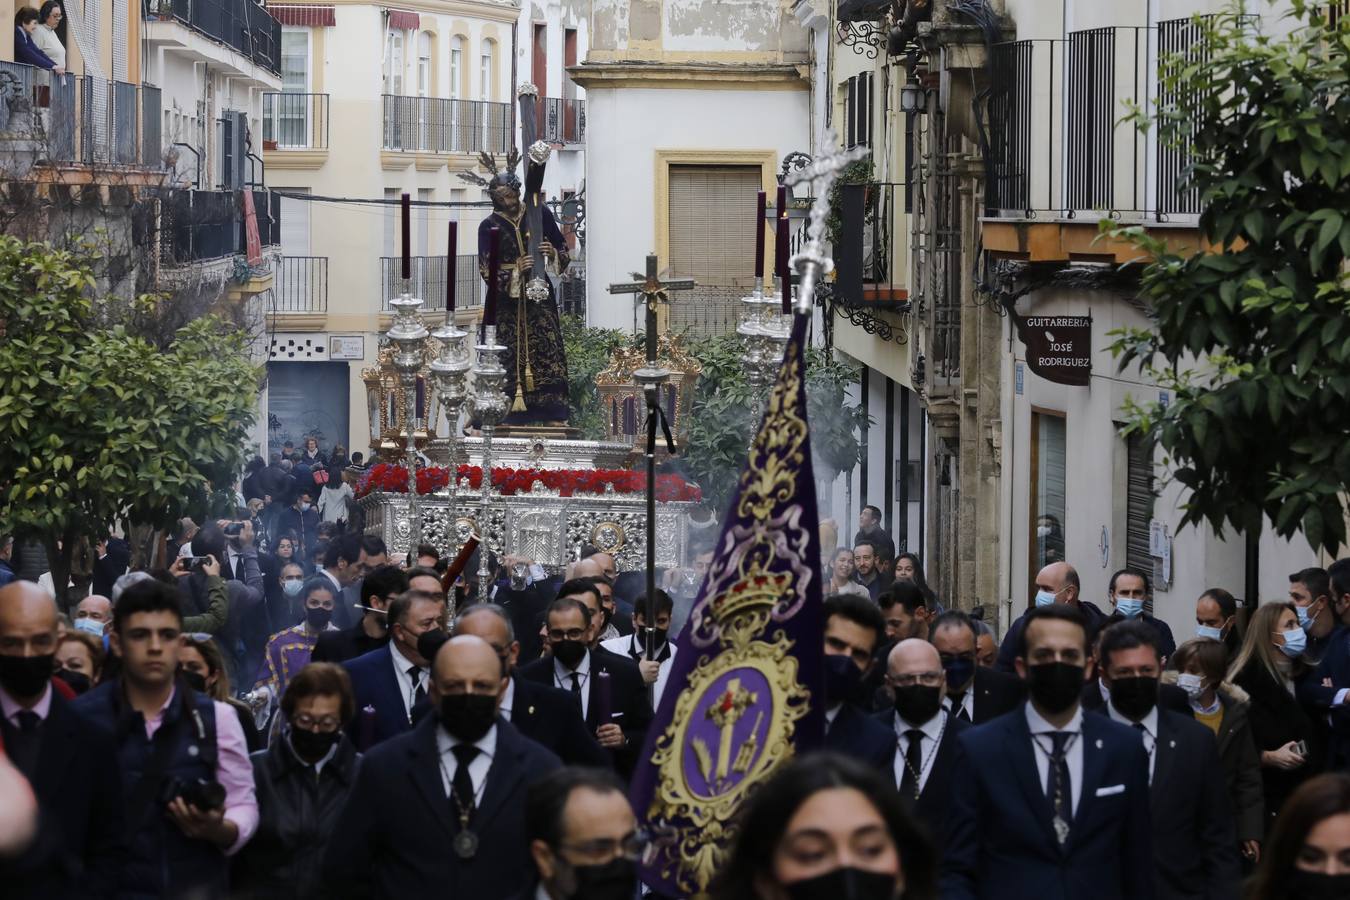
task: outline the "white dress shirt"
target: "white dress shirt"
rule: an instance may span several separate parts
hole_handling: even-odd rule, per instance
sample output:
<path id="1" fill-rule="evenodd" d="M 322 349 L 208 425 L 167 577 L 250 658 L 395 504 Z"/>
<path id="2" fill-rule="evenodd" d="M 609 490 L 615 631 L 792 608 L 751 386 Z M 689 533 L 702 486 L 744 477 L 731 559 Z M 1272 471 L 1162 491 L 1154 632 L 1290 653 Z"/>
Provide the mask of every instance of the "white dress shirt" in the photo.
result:
<path id="1" fill-rule="evenodd" d="M 417 679 L 415 683 L 407 670 L 415 664 L 404 655 L 394 641 L 390 640 L 388 644 L 390 650 L 396 677 L 399 685 L 407 716 L 411 722 L 411 715 L 416 689 L 420 685 L 426 691 L 429 669 L 419 667 L 417 671 Z"/>
<path id="2" fill-rule="evenodd" d="M 508 721 L 512 721 L 512 715 L 515 687 L 514 676 L 507 680 L 507 685 L 502 695 L 499 706 L 499 715 Z"/>
<path id="3" fill-rule="evenodd" d="M 1158 735 L 1158 713 L 1156 704 L 1138 724 L 1143 726 L 1141 733 L 1143 743 L 1149 758 L 1149 781 L 1151 785 L 1155 764 L 1157 735 Z M 1107 706 L 1110 718 L 1133 729 L 1135 728 L 1135 723 L 1118 712 L 1109 702 Z"/>
<path id="4" fill-rule="evenodd" d="M 645 657 L 645 648 L 636 632 L 632 635 L 624 636 L 600 642 L 603 648 L 621 656 L 628 656 L 636 661 Z M 671 668 L 677 647 L 668 640 L 669 654 L 660 663 L 654 688 L 653 707 L 659 705 Z"/>
<path id="5" fill-rule="evenodd" d="M 960 704 L 959 708 L 965 710 L 968 720 L 973 723 L 974 721 L 974 689 L 973 684 L 964 691 L 960 698 Z M 943 700 L 943 708 L 950 714 L 956 716 L 957 709 L 953 705 L 953 697 L 949 693 Z"/>
<path id="6" fill-rule="evenodd" d="M 1076 710 L 1071 721 L 1060 730 L 1050 724 L 1036 711 L 1033 704 L 1029 702 L 1025 704 L 1025 714 L 1034 745 L 1033 752 L 1038 770 L 1040 784 L 1044 791 L 1049 783 L 1050 761 L 1054 740 L 1048 735 L 1059 730 L 1076 736 L 1067 743 L 1066 759 L 1071 783 L 1071 806 L 1076 815 L 1082 790 L 1083 766 L 1084 756 L 1082 730 L 1083 714 L 1081 708 Z"/>
<path id="7" fill-rule="evenodd" d="M 575 673 L 579 676 L 582 713 L 583 720 L 588 713 L 589 705 L 589 689 L 588 685 L 592 653 L 588 650 L 576 668 Z M 554 661 L 555 683 L 558 688 L 568 691 L 572 691 L 572 681 L 571 676 L 573 671 L 564 666 L 555 656 Z"/>
<path id="8" fill-rule="evenodd" d="M 495 751 L 497 740 L 497 729 L 495 723 L 480 740 L 473 744 L 480 752 L 469 762 L 469 773 L 475 793 L 475 806 L 480 805 L 485 788 L 485 784 Z M 451 795 L 454 778 L 458 768 L 458 761 L 451 749 L 463 742 L 452 737 L 442 728 L 436 728 L 436 735 L 443 786 L 447 797 Z"/>
<path id="9" fill-rule="evenodd" d="M 898 713 L 893 716 L 893 725 L 897 738 L 897 749 L 893 758 L 895 785 L 900 785 L 906 769 L 906 758 L 909 748 L 909 739 L 906 732 L 916 727 L 922 732 L 920 751 L 922 761 L 918 779 L 918 789 L 921 793 L 925 786 L 937 756 L 936 748 L 942 736 L 949 713 L 941 712 L 919 726 L 912 725 L 901 718 Z"/>

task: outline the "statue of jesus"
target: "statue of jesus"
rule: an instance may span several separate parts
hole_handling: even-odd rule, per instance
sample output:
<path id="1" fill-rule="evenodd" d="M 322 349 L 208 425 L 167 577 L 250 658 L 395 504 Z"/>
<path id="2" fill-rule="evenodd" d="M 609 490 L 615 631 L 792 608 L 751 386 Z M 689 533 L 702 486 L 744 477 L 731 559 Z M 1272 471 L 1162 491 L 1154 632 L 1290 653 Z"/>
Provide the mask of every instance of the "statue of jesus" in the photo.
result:
<path id="1" fill-rule="evenodd" d="M 495 211 L 480 224 L 478 251 L 480 273 L 486 281 L 490 228 L 500 228 L 497 322 L 497 338 L 507 349 L 501 359 L 507 371 L 506 395 L 513 398 L 512 410 L 503 422 L 508 425 L 539 424 L 566 426 L 569 417 L 568 376 L 558 308 L 553 284 L 548 279 L 548 297 L 541 301 L 528 299 L 525 288 L 533 274 L 529 245 L 531 236 L 521 197 L 521 184 L 508 160 L 508 169 L 496 173 L 487 185 Z M 540 245 L 547 262 L 559 273 L 566 270 L 569 260 L 565 238 L 547 205 L 542 206 L 544 237 Z"/>

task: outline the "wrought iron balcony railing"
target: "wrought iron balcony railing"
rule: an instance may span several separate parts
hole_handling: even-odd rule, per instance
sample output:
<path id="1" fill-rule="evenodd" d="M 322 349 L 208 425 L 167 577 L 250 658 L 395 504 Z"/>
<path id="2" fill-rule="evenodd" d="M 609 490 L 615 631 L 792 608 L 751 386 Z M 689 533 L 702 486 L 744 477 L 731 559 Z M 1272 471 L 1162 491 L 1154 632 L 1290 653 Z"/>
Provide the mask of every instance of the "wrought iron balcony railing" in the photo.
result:
<path id="1" fill-rule="evenodd" d="M 273 74 L 280 75 L 280 56 L 281 26 L 256 0 L 144 0 L 147 20 L 175 20 L 215 41 L 231 48 Z"/>
<path id="2" fill-rule="evenodd" d="M 445 310 L 447 297 L 447 261 L 445 256 L 416 256 L 411 258 L 411 278 L 408 284 L 410 292 L 423 299 L 425 310 Z M 456 262 L 456 308 L 482 306 L 485 294 L 485 286 L 479 274 L 477 255 L 458 255 Z M 401 277 L 401 259 L 397 257 L 380 257 L 382 310 L 391 311 L 390 301 L 402 294 L 405 284 Z"/>
<path id="3" fill-rule="evenodd" d="M 274 301 L 271 312 L 294 313 L 327 313 L 328 287 L 328 257 L 284 256 L 277 261 L 273 291 Z"/>
<path id="4" fill-rule="evenodd" d="M 492 153 L 505 153 L 510 143 L 510 106 L 500 102 L 401 96 L 385 94 L 383 98 L 383 147 L 387 150 L 445 153 L 452 152 L 478 153 L 484 151 Z"/>
<path id="5" fill-rule="evenodd" d="M 329 126 L 329 95 L 325 93 L 263 93 L 263 141 L 265 150 L 320 150 L 328 148 Z"/>

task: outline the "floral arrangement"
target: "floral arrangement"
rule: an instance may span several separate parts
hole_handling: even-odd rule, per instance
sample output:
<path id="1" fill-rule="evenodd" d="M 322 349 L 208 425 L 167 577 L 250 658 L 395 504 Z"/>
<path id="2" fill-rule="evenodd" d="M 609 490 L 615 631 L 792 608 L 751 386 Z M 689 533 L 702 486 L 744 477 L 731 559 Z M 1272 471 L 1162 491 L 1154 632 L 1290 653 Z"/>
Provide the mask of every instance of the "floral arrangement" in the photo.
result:
<path id="1" fill-rule="evenodd" d="M 535 481 L 565 497 L 588 494 L 604 494 L 609 487 L 617 494 L 644 494 L 647 486 L 646 473 L 624 470 L 584 470 L 516 469 L 500 467 L 492 469 L 492 484 L 502 496 L 529 493 Z M 379 463 L 368 471 L 356 490 L 357 497 L 373 492 L 407 493 L 408 485 L 407 467 Z M 656 499 L 663 502 L 682 501 L 701 501 L 702 493 L 700 488 L 677 475 L 667 474 L 656 477 Z M 449 470 L 443 466 L 418 469 L 416 476 L 418 494 L 429 494 L 445 489 L 449 483 Z M 461 487 L 466 479 L 471 490 L 481 490 L 482 470 L 479 466 L 460 465 L 456 471 Z"/>

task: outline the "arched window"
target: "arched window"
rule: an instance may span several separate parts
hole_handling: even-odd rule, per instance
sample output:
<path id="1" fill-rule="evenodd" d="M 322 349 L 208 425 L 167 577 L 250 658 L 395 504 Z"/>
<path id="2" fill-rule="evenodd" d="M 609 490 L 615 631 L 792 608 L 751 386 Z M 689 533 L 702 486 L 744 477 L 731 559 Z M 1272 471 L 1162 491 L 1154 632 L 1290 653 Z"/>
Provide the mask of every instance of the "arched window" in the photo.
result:
<path id="1" fill-rule="evenodd" d="M 449 66 L 449 98 L 457 99 L 463 96 L 463 38 L 459 36 L 452 36 L 450 43 Z"/>
<path id="2" fill-rule="evenodd" d="M 431 96 L 432 92 L 431 79 L 432 75 L 431 56 L 431 34 L 425 31 L 418 33 L 417 44 L 418 55 L 417 60 L 417 86 L 418 96 L 423 97 Z"/>
<path id="3" fill-rule="evenodd" d="M 495 42 L 489 39 L 482 42 L 480 60 L 480 100 L 488 101 L 493 99 L 495 52 Z"/>

